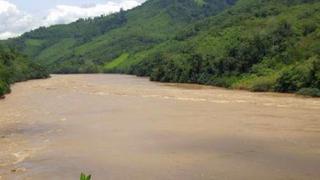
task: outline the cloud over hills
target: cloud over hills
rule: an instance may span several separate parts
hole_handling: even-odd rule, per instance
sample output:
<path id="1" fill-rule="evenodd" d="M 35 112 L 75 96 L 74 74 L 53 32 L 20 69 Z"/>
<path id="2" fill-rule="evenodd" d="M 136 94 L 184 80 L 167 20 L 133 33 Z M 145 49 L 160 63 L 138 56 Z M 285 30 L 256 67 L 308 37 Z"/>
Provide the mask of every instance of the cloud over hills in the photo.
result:
<path id="1" fill-rule="evenodd" d="M 108 1 L 108 2 L 100 4 L 85 4 L 81 6 L 63 5 L 58 5 L 48 11 L 48 14 L 43 17 L 37 17 L 31 14 L 25 12 L 20 9 L 14 4 L 6 0 L 0 0 L 0 39 L 5 39 L 17 36 L 27 31 L 29 31 L 40 26 L 49 26 L 55 24 L 60 24 L 69 23 L 74 21 L 80 18 L 84 18 L 98 16 L 104 14 L 108 14 L 119 11 L 121 8 L 125 9 L 130 9 L 140 4 L 139 1 L 135 0 Z"/>

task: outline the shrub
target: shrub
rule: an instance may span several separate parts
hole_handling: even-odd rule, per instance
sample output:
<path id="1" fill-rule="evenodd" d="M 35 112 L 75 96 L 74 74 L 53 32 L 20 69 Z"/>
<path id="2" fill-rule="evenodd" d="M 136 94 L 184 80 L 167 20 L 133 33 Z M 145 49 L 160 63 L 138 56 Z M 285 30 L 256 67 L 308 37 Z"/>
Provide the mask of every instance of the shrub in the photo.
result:
<path id="1" fill-rule="evenodd" d="M 316 97 L 320 97 L 320 89 L 316 88 L 304 88 L 300 89 L 297 93 L 297 94 L 305 96 Z"/>
<path id="2" fill-rule="evenodd" d="M 295 92 L 304 87 L 306 87 L 310 86 L 310 80 L 312 79 L 311 72 L 310 68 L 308 64 L 304 64 L 296 66 L 295 66 L 286 70 L 282 73 L 280 77 L 277 81 L 276 86 L 276 91 L 283 92 Z"/>
<path id="3" fill-rule="evenodd" d="M 250 90 L 256 92 L 263 92 L 272 91 L 274 89 L 274 85 L 275 83 L 274 79 L 270 78 L 260 78 L 256 80 L 255 80 L 250 87 Z"/>
<path id="4" fill-rule="evenodd" d="M 207 84 L 210 85 L 223 87 L 228 88 L 230 88 L 232 85 L 233 84 L 239 80 L 239 77 L 235 76 L 225 76 L 221 77 L 217 76 L 212 76 L 209 80 Z"/>
<path id="5" fill-rule="evenodd" d="M 3 95 L 10 92 L 10 89 L 8 84 L 4 82 L 0 81 L 0 97 L 3 97 Z"/>
<path id="6" fill-rule="evenodd" d="M 315 88 L 319 89 L 320 87 L 320 58 L 318 57 L 313 57 L 303 62 L 285 70 L 278 79 L 276 85 L 276 91 L 285 92 L 296 92 L 303 88 Z"/>

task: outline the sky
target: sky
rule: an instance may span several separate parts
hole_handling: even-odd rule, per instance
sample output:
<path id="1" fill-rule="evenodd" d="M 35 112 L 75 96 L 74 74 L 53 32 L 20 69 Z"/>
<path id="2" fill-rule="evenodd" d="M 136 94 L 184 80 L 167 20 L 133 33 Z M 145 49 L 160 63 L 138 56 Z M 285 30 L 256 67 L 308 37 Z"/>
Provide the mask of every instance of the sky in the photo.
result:
<path id="1" fill-rule="evenodd" d="M 5 39 L 18 36 L 25 32 L 26 32 L 41 26 L 48 26 L 56 24 L 64 24 L 69 23 L 75 21 L 80 18 L 93 17 L 118 11 L 122 8 L 126 10 L 138 6 L 146 0 L 0 0 L 0 39 Z"/>

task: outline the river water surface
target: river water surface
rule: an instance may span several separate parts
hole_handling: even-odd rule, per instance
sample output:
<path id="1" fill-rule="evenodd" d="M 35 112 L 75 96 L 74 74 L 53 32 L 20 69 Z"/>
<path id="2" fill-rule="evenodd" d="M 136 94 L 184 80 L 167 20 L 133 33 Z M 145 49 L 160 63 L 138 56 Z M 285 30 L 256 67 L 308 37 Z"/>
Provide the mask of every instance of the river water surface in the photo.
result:
<path id="1" fill-rule="evenodd" d="M 254 93 L 194 85 L 163 84 L 151 82 L 144 78 L 122 75 L 54 75 L 49 79 L 24 82 L 13 85 L 13 92 L 0 102 L 0 180 L 26 180 L 67 180 L 78 179 L 80 172 L 93 174 L 93 180 L 130 180 L 147 180 L 152 179 L 167 180 L 197 180 L 206 179 L 229 180 L 246 180 L 250 179 L 268 180 L 272 179 L 291 180 L 320 180 L 320 99 L 297 97 L 293 95 L 266 93 Z"/>

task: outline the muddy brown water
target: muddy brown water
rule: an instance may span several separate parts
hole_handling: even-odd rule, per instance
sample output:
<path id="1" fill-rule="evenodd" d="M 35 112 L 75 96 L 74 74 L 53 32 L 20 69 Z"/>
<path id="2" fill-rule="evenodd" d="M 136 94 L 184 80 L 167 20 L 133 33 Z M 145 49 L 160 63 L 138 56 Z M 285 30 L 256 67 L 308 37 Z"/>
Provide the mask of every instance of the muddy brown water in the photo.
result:
<path id="1" fill-rule="evenodd" d="M 194 85 L 163 84 L 151 82 L 144 78 L 122 75 L 54 75 L 49 79 L 24 82 L 13 85 L 13 92 L 0 102 L 0 179 L 54 180 L 58 179 L 69 180 L 78 179 L 80 172 L 93 174 L 93 180 L 124 180 L 128 179 L 141 180 L 157 179 L 162 180 L 190 179 L 245 180 L 251 179 L 268 180 L 272 179 L 287 180 L 320 180 L 320 99 L 303 98 L 292 95 L 265 93 L 254 93 Z"/>

